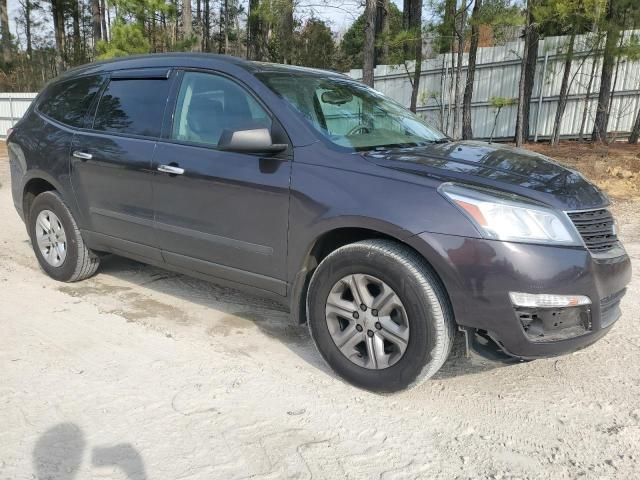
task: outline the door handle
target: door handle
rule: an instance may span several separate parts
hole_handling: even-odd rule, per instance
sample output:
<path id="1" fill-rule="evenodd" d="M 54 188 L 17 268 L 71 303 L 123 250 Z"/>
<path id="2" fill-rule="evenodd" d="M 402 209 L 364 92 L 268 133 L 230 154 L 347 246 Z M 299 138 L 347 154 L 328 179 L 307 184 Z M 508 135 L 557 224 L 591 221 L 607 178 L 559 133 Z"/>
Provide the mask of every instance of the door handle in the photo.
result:
<path id="1" fill-rule="evenodd" d="M 176 166 L 168 165 L 161 165 L 157 167 L 157 170 L 161 172 L 166 173 L 173 175 L 180 175 L 184 174 L 184 169 Z"/>
<path id="2" fill-rule="evenodd" d="M 82 160 L 91 160 L 92 158 L 92 154 L 85 152 L 76 150 L 76 151 L 73 152 L 73 156 Z"/>

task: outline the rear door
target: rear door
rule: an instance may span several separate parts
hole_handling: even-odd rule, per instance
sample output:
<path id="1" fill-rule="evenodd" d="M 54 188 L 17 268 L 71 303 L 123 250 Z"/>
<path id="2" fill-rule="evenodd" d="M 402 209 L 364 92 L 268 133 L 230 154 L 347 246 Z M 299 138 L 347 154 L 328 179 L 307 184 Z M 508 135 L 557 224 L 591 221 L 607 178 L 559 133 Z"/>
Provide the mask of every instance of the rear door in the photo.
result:
<path id="1" fill-rule="evenodd" d="M 270 157 L 253 154 L 225 152 L 218 149 L 218 142 L 224 129 L 271 128 L 275 143 L 289 143 L 284 132 L 262 104 L 242 85 L 225 75 L 209 72 L 185 71 L 180 81 L 172 125 L 166 139 L 159 141 L 152 166 L 157 171 L 154 182 L 154 200 L 157 233 L 166 263 L 281 294 L 285 293 L 285 276 L 291 158 L 289 151 Z M 178 168 L 179 174 L 170 173 L 166 167 Z"/>
<path id="2" fill-rule="evenodd" d="M 87 128 L 80 131 L 74 137 L 71 152 L 71 171 L 72 183 L 81 209 L 89 220 L 87 229 L 98 235 L 101 241 L 126 240 L 125 248 L 145 256 L 144 249 L 134 245 L 153 246 L 157 243 L 153 226 L 154 214 L 152 196 L 152 174 L 151 164 L 156 145 L 156 140 L 160 135 L 164 111 L 166 106 L 172 79 L 170 69 L 143 69 L 113 72 L 94 109 L 95 113 Z"/>

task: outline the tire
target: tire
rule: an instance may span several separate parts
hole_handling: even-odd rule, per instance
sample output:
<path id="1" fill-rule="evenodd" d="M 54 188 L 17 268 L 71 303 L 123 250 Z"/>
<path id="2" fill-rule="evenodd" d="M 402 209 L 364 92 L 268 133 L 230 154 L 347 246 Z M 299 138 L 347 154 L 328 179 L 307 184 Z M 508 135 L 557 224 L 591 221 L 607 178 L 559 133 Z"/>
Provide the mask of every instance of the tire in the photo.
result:
<path id="1" fill-rule="evenodd" d="M 97 271 L 100 261 L 99 257 L 85 245 L 75 220 L 70 211 L 56 191 L 46 191 L 36 197 L 33 202 L 27 220 L 28 231 L 35 254 L 42 269 L 53 279 L 64 282 L 75 282 L 91 277 Z M 48 237 L 43 226 L 38 222 L 41 214 L 48 220 L 55 220 L 51 225 L 55 225 L 64 241 L 63 255 L 59 255 L 52 261 L 47 259 L 40 246 L 38 236 Z M 51 238 L 47 238 L 42 242 L 47 242 Z"/>
<path id="2" fill-rule="evenodd" d="M 415 386 L 434 375 L 442 366 L 450 353 L 455 333 L 455 324 L 447 296 L 438 278 L 424 259 L 410 248 L 393 241 L 378 239 L 357 242 L 340 248 L 331 253 L 319 264 L 310 281 L 307 298 L 307 314 L 309 331 L 321 356 L 338 375 L 354 385 L 374 392 L 394 392 Z M 390 303 L 382 298 L 385 291 L 397 294 L 392 301 L 397 307 L 387 305 L 386 312 L 372 308 L 377 304 L 382 305 Z M 368 309 L 365 304 L 356 316 L 355 310 L 360 298 L 372 303 Z M 390 335 L 386 327 L 396 311 L 393 330 L 398 336 Z M 353 295 L 352 290 L 363 290 L 362 285 L 366 285 L 366 293 Z M 349 318 L 345 305 L 353 306 L 354 313 Z M 358 341 L 358 334 L 364 341 L 351 348 L 351 343 Z M 337 344 L 347 344 L 342 351 Z M 392 338 L 396 343 L 389 343 L 386 338 Z M 342 340 L 350 336 L 355 340 Z"/>

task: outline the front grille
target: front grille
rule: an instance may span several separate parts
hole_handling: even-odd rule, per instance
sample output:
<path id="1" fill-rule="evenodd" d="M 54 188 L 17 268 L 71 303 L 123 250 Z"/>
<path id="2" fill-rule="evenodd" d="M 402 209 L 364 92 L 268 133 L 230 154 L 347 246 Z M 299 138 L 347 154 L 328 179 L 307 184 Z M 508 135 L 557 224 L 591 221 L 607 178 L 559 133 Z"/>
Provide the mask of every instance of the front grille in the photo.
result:
<path id="1" fill-rule="evenodd" d="M 566 212 L 582 237 L 588 249 L 593 252 L 604 252 L 614 247 L 618 241 L 614 225 L 614 219 L 608 209 L 598 209 L 593 210 L 574 212 Z"/>

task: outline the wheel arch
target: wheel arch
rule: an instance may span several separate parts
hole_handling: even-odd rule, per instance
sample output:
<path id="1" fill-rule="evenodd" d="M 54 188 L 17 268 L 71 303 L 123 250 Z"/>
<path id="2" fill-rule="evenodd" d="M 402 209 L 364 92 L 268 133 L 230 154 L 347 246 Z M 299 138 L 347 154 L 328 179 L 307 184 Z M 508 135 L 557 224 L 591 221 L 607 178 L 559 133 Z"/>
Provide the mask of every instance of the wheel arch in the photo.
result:
<path id="1" fill-rule="evenodd" d="M 38 195 L 47 191 L 58 191 L 58 189 L 49 181 L 41 177 L 34 177 L 26 182 L 23 189 L 22 202 L 22 206 L 26 223 L 29 219 L 29 215 L 33 202 Z"/>
<path id="2" fill-rule="evenodd" d="M 316 236 L 314 240 L 308 248 L 300 267 L 293 280 L 291 289 L 290 304 L 290 311 L 295 323 L 301 324 L 306 323 L 306 301 L 309 283 L 315 269 L 324 258 L 332 252 L 343 246 L 363 240 L 378 239 L 385 239 L 405 246 L 421 257 L 432 271 L 442 286 L 450 306 L 451 300 L 444 281 L 432 262 L 415 247 L 415 235 L 399 235 L 396 230 L 359 227 L 338 226 L 334 228 L 327 230 Z"/>
<path id="3" fill-rule="evenodd" d="M 29 211 L 34 199 L 40 194 L 47 191 L 56 191 L 61 197 L 76 219 L 77 217 L 75 209 L 75 205 L 67 195 L 67 190 L 52 176 L 46 172 L 39 170 L 30 170 L 23 180 L 24 184 L 22 191 L 22 204 L 24 220 L 28 222 Z"/>

